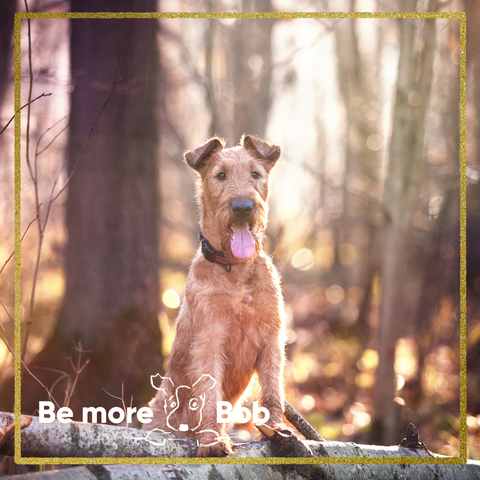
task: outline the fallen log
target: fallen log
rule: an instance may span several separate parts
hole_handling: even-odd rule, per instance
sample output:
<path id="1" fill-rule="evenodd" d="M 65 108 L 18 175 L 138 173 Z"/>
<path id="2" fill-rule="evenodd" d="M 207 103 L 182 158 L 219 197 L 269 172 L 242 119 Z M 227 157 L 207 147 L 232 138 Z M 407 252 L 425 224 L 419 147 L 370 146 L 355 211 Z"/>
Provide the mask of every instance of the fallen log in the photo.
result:
<path id="1" fill-rule="evenodd" d="M 267 441 L 253 442 L 235 446 L 233 455 L 223 461 L 246 459 L 267 463 L 270 457 L 292 457 L 282 459 L 286 464 L 272 465 L 227 464 L 121 465 L 87 465 L 62 470 L 41 472 L 16 476 L 18 480 L 50 479 L 55 480 L 108 478 L 113 480 L 139 477 L 155 479 L 187 478 L 224 480 L 237 479 L 277 479 L 298 480 L 308 478 L 326 480 L 361 480 L 368 479 L 385 480 L 395 478 L 422 480 L 437 479 L 480 480 L 480 462 L 469 461 L 467 465 L 399 464 L 334 464 L 335 460 L 330 464 L 302 464 L 299 458 L 352 457 L 364 459 L 381 458 L 429 459 L 441 456 L 429 452 L 418 440 L 418 431 L 411 425 L 407 431 L 407 436 L 400 446 L 373 446 L 339 442 L 306 440 L 302 441 L 288 431 L 280 432 L 263 427 Z M 93 458 L 133 458 L 144 457 L 169 458 L 190 458 L 196 456 L 196 440 L 192 438 L 101 424 L 92 424 L 73 422 L 66 424 L 56 422 L 40 424 L 37 417 L 23 417 L 32 419 L 31 424 L 22 429 L 22 457 L 58 457 Z M 14 438 L 10 437 L 0 449 L 0 455 L 14 455 Z M 13 423 L 13 413 L 0 413 L 0 424 L 6 428 Z"/>

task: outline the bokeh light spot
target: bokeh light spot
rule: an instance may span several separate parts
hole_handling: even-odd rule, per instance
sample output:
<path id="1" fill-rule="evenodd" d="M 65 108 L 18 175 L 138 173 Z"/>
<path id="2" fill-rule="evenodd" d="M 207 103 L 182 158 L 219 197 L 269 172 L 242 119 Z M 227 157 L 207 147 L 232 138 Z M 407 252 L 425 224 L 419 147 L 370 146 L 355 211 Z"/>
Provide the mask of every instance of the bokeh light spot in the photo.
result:
<path id="1" fill-rule="evenodd" d="M 304 395 L 301 401 L 301 405 L 304 410 L 308 411 L 312 410 L 315 406 L 315 400 L 312 396 L 308 395 Z"/>
<path id="2" fill-rule="evenodd" d="M 370 150 L 375 151 L 379 151 L 383 146 L 383 138 L 381 135 L 377 134 L 373 134 L 368 137 L 367 142 L 367 146 Z"/>
<path id="3" fill-rule="evenodd" d="M 345 295 L 343 288 L 338 285 L 332 285 L 327 289 L 326 293 L 326 297 L 328 301 L 332 304 L 337 304 L 341 303 L 344 299 Z"/>
<path id="4" fill-rule="evenodd" d="M 299 270 L 303 271 L 311 269 L 313 267 L 315 259 L 313 252 L 307 248 L 302 248 L 297 250 L 293 256 L 291 262 L 293 267 Z"/>
<path id="5" fill-rule="evenodd" d="M 409 93 L 408 98 L 408 103 L 412 106 L 418 106 L 421 104 L 422 98 L 420 93 L 416 91 L 413 91 Z"/>
<path id="6" fill-rule="evenodd" d="M 355 432 L 355 428 L 353 424 L 347 423 L 342 427 L 342 431 L 344 435 L 349 436 L 353 435 Z"/>
<path id="7" fill-rule="evenodd" d="M 180 299 L 178 294 L 173 290 L 169 289 L 164 292 L 162 296 L 162 300 L 164 304 L 167 308 L 175 309 L 179 307 L 180 303 Z"/>

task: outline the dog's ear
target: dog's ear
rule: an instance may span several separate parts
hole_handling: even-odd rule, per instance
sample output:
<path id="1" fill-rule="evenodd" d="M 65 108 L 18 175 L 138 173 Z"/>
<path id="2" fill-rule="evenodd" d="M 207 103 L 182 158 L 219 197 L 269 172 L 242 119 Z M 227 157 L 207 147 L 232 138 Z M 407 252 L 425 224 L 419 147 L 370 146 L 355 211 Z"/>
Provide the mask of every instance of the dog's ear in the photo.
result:
<path id="1" fill-rule="evenodd" d="M 219 138 L 215 137 L 193 150 L 189 151 L 184 154 L 184 158 L 187 164 L 196 171 L 200 171 L 206 164 L 209 158 L 217 151 L 224 148 L 224 143 Z"/>
<path id="2" fill-rule="evenodd" d="M 266 166 L 269 171 L 280 157 L 281 151 L 280 147 L 262 140 L 250 135 L 244 135 L 242 143 L 244 148 L 252 153 L 261 159 L 265 160 Z"/>

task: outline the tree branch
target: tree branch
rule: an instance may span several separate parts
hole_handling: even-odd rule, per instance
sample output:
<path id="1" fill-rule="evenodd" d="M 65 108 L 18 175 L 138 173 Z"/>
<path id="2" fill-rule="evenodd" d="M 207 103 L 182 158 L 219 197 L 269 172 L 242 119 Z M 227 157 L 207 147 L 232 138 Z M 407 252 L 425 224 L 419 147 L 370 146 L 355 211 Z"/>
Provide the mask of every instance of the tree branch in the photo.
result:
<path id="1" fill-rule="evenodd" d="M 69 175 L 62 188 L 55 194 L 55 189 L 60 178 L 61 172 L 66 165 L 67 161 L 63 163 L 55 180 L 52 187 L 44 219 L 42 226 L 40 218 L 40 204 L 38 198 L 38 189 L 36 172 L 37 158 L 47 148 L 52 144 L 55 140 L 68 126 L 63 129 L 59 134 L 55 136 L 48 146 L 38 153 L 38 146 L 40 141 L 43 136 L 38 140 L 35 158 L 35 175 L 33 175 L 29 160 L 27 155 L 27 162 L 34 186 L 36 202 L 38 224 L 39 230 L 39 241 L 37 249 L 37 256 L 33 279 L 28 318 L 27 327 L 24 337 L 24 341 L 22 349 L 21 358 L 24 359 L 27 347 L 31 326 L 31 320 L 33 317 L 33 311 L 35 299 L 36 283 L 37 279 L 44 236 L 52 205 L 68 186 L 74 173 L 75 169 L 79 162 L 101 116 L 106 107 L 115 93 L 121 81 L 120 77 L 102 107 L 94 122 L 79 154 L 73 166 Z M 57 122 L 44 133 L 45 134 L 52 128 L 60 122 Z"/>
<path id="2" fill-rule="evenodd" d="M 285 400 L 284 403 L 284 415 L 287 420 L 308 440 L 320 441 L 325 441 L 325 439 L 315 431 L 311 425 L 297 412 L 289 402 Z"/>
<path id="3" fill-rule="evenodd" d="M 38 215 L 36 215 L 34 219 L 30 222 L 21 238 L 21 240 L 22 242 L 31 225 L 38 219 Z M 14 255 L 15 254 L 15 250 L 14 250 L 5 262 L 1 269 L 0 270 L 0 274 L 1 274 L 8 263 Z"/>
<path id="4" fill-rule="evenodd" d="M 47 94 L 43 93 L 34 99 L 28 102 L 20 108 L 19 112 L 20 111 L 24 108 L 28 106 L 37 100 L 43 97 L 51 96 L 52 94 L 53 93 L 49 93 Z M 10 124 L 15 118 L 16 112 L 10 119 L 0 132 L 0 135 L 5 131 Z"/>

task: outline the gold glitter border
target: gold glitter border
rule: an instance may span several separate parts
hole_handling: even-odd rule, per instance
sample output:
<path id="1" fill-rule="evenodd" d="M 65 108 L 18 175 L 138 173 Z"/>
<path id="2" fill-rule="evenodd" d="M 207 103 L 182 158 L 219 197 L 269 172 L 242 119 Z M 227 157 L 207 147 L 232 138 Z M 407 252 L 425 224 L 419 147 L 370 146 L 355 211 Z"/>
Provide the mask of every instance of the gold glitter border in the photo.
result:
<path id="1" fill-rule="evenodd" d="M 188 12 L 140 13 L 126 12 L 120 13 L 102 12 L 90 13 L 36 12 L 17 12 L 15 16 L 14 30 L 15 112 L 15 249 L 15 452 L 14 461 L 18 464 L 162 464 L 404 464 L 465 464 L 467 460 L 467 418 L 466 325 L 466 16 L 465 12 L 385 12 L 381 13 L 363 12 L 279 12 L 272 13 L 208 12 Z M 21 215 L 21 201 L 20 197 L 21 183 L 21 34 L 21 19 L 61 19 L 63 18 L 115 19 L 128 18 L 172 19 L 189 18 L 268 18 L 274 19 L 289 18 L 413 18 L 447 18 L 460 20 L 460 437 L 460 455 L 456 457 L 404 457 L 384 458 L 342 457 L 296 458 L 273 457 L 267 458 L 162 458 L 153 457 L 127 458 L 28 457 L 21 457 L 21 431 L 20 427 L 21 413 L 21 305 L 20 301 Z"/>

